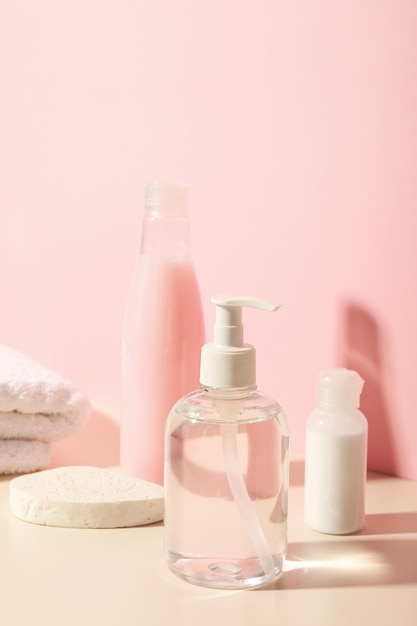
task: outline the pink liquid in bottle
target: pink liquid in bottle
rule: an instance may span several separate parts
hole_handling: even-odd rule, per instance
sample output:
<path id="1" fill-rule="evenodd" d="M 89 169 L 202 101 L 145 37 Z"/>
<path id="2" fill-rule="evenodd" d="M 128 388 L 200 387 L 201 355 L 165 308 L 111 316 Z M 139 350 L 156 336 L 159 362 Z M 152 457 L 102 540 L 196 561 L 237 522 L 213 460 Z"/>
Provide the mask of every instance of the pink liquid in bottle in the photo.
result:
<path id="1" fill-rule="evenodd" d="M 145 224 L 142 250 L 129 297 L 125 318 L 122 347 L 121 445 L 120 452 L 122 470 L 152 482 L 163 484 L 164 446 L 164 432 L 166 419 L 173 405 L 183 396 L 197 387 L 199 382 L 200 351 L 205 339 L 203 315 L 199 290 L 193 264 L 189 253 L 188 220 L 185 216 L 170 218 L 159 217 Z"/>

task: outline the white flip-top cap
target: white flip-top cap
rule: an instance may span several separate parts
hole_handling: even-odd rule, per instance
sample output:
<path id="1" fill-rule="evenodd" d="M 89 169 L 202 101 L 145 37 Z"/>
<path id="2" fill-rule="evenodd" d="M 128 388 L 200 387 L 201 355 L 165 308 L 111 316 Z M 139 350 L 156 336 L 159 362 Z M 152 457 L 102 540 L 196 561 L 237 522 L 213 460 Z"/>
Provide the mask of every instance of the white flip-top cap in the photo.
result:
<path id="1" fill-rule="evenodd" d="M 360 402 L 360 396 L 364 385 L 364 381 L 356 371 L 343 368 L 333 368 L 322 370 L 319 374 L 317 379 L 316 390 L 317 403 L 319 407 L 326 409 L 330 408 L 338 410 L 347 410 L 359 408 Z"/>
<path id="2" fill-rule="evenodd" d="M 254 346 L 243 343 L 242 307 L 252 307 L 272 312 L 278 309 L 278 305 L 259 298 L 245 297 L 212 296 L 211 300 L 216 306 L 216 321 L 214 327 L 214 341 L 203 346 L 201 351 L 200 384 L 204 386 L 218 389 L 222 388 L 226 389 L 248 387 L 256 384 L 256 354 Z"/>

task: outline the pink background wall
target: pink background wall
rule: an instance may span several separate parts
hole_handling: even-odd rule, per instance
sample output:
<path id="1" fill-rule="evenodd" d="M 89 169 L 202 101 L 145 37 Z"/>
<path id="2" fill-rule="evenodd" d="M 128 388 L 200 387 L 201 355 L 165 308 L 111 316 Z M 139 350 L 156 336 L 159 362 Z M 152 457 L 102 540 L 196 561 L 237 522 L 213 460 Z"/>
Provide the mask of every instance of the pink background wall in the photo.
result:
<path id="1" fill-rule="evenodd" d="M 362 406 L 370 425 L 370 467 L 417 479 L 416 375 L 417 371 L 417 170 L 417 2 L 413 0 L 295 0 L 291 3 L 274 0 L 149 0 L 71 0 L 3 0 L 0 5 L 0 282 L 1 286 L 0 339 L 72 379 L 98 403 L 119 404 L 119 345 L 124 304 L 140 241 L 144 184 L 149 178 L 179 179 L 190 183 L 194 251 L 210 336 L 213 313 L 209 300 L 212 293 L 249 293 L 281 302 L 284 308 L 273 315 L 248 310 L 246 317 L 246 339 L 258 347 L 258 386 L 278 398 L 289 415 L 293 449 L 303 450 L 305 419 L 313 406 L 316 371 L 326 366 L 347 365 L 356 368 L 366 379 Z M 89 432 L 92 463 L 97 462 L 97 438 L 116 441 L 117 431 L 96 416 Z"/>

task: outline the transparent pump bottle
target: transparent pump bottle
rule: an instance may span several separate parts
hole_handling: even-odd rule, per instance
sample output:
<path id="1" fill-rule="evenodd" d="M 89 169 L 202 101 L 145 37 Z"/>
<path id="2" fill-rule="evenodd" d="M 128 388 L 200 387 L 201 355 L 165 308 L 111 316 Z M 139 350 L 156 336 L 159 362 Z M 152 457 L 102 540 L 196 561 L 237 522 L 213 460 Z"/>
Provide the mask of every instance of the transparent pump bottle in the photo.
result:
<path id="1" fill-rule="evenodd" d="M 288 442 L 288 427 L 284 412 L 274 400 L 256 389 L 255 347 L 243 343 L 242 306 L 249 306 L 271 311 L 279 307 L 260 299 L 248 298 L 213 297 L 211 301 L 217 305 L 214 342 L 203 346 L 201 356 L 200 389 L 186 396 L 174 406 L 167 421 L 165 447 L 165 548 L 168 565 L 177 576 L 191 583 L 214 588 L 239 589 L 270 583 L 281 575 L 287 546 Z"/>

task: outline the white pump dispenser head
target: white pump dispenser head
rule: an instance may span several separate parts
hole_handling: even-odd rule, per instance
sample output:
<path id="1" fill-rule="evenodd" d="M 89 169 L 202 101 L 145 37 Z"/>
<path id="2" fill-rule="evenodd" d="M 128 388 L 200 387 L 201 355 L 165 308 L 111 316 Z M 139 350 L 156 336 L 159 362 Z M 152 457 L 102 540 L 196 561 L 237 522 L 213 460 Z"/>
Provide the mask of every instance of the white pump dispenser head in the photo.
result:
<path id="1" fill-rule="evenodd" d="M 259 298 L 245 297 L 214 296 L 210 299 L 216 306 L 216 321 L 214 327 L 214 342 L 202 346 L 200 374 L 200 384 L 205 387 L 229 389 L 252 386 L 256 385 L 256 354 L 254 346 L 243 343 L 242 307 L 252 307 L 271 312 L 277 310 L 280 306 Z"/>

